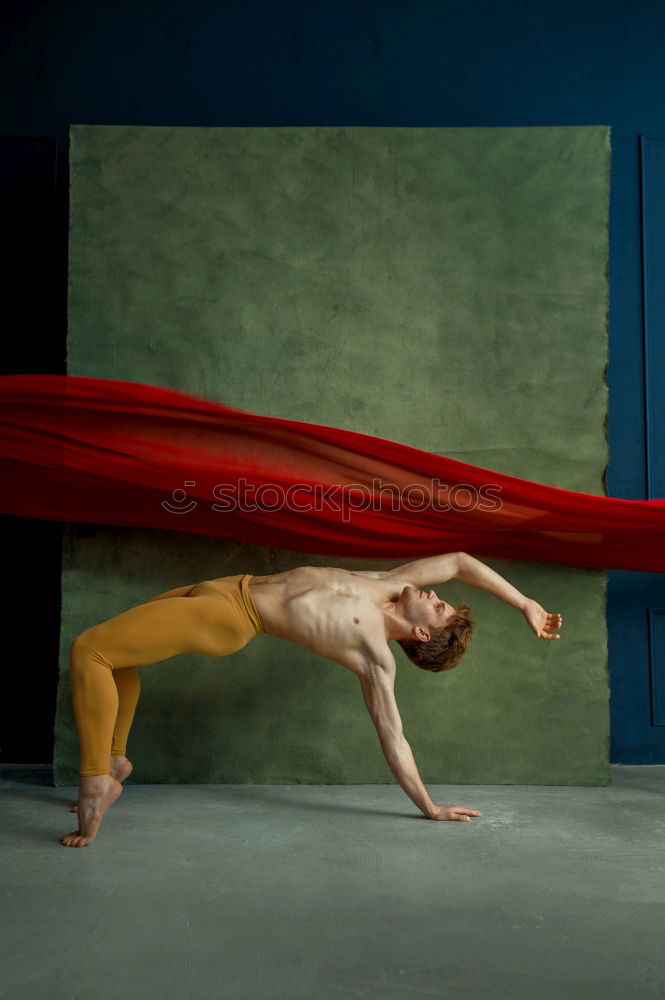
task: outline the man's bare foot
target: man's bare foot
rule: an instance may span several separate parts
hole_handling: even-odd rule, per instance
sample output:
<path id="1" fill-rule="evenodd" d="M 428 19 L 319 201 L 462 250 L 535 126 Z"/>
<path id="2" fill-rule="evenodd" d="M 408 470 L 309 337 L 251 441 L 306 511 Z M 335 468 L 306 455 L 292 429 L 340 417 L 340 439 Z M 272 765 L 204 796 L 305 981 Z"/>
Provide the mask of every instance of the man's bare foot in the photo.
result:
<path id="1" fill-rule="evenodd" d="M 80 776 L 79 787 L 78 814 L 79 824 L 78 830 L 65 835 L 60 839 L 63 846 L 80 847 L 85 846 L 95 838 L 102 819 L 107 810 L 117 799 L 122 791 L 122 785 L 110 774 L 90 776 Z"/>
<path id="2" fill-rule="evenodd" d="M 112 776 L 118 781 L 122 781 L 133 771 L 133 765 L 125 755 L 112 754 L 110 760 L 110 771 Z"/>
<path id="3" fill-rule="evenodd" d="M 130 760 L 124 755 L 112 754 L 110 760 L 110 773 L 113 778 L 121 782 L 132 772 L 133 766 Z M 74 805 L 69 811 L 76 813 L 78 812 L 78 806 Z"/>

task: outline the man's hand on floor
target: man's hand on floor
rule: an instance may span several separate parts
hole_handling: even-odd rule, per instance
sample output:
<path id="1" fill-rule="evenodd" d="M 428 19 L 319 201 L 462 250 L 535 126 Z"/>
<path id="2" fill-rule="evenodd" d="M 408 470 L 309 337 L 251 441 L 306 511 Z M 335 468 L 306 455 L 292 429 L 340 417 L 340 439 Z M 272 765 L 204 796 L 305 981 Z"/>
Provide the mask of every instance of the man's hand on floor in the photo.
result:
<path id="1" fill-rule="evenodd" d="M 465 821 L 470 821 L 472 816 L 481 816 L 483 812 L 453 805 L 435 805 L 428 818 L 436 820 Z"/>

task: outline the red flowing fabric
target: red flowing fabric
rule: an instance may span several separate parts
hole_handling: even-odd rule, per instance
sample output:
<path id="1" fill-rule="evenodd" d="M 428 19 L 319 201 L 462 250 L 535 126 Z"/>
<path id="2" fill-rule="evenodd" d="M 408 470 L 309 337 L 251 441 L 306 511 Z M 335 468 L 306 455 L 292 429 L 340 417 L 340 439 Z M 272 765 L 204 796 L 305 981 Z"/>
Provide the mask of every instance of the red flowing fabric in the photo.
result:
<path id="1" fill-rule="evenodd" d="M 3 468 L 0 512 L 32 518 L 172 530 L 315 553 L 405 560 L 460 549 L 478 555 L 640 571 L 665 572 L 665 501 L 625 501 L 568 491 L 523 480 L 355 432 L 247 413 L 178 391 L 138 383 L 59 375 L 0 376 L 0 462 Z"/>

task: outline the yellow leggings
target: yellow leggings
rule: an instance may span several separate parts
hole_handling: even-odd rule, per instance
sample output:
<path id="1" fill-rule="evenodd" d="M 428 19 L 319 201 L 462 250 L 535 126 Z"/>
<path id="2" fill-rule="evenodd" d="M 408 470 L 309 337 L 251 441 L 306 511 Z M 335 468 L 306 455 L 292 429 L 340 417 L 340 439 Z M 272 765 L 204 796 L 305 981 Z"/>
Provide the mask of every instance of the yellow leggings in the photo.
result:
<path id="1" fill-rule="evenodd" d="M 222 578 L 168 591 L 86 630 L 75 638 L 70 648 L 69 663 L 73 709 L 80 747 L 80 775 L 102 775 L 110 772 L 110 754 L 124 754 L 140 691 L 140 681 L 137 667 L 157 662 L 182 653 L 192 653 L 220 657 L 235 652 L 264 630 L 249 589 L 250 574 Z"/>

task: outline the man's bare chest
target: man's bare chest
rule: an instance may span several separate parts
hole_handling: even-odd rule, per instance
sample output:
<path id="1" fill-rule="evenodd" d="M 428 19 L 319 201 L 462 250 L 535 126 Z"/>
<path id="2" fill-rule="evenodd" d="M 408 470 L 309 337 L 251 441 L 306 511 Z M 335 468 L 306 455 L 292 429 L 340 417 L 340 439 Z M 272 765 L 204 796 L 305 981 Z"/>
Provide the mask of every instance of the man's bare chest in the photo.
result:
<path id="1" fill-rule="evenodd" d="M 345 664 L 356 653 L 360 655 L 362 651 L 385 640 L 382 612 L 374 594 L 343 586 L 333 588 L 313 586 L 290 596 L 283 604 L 283 621 L 289 638 L 306 646 L 318 654 Z"/>

